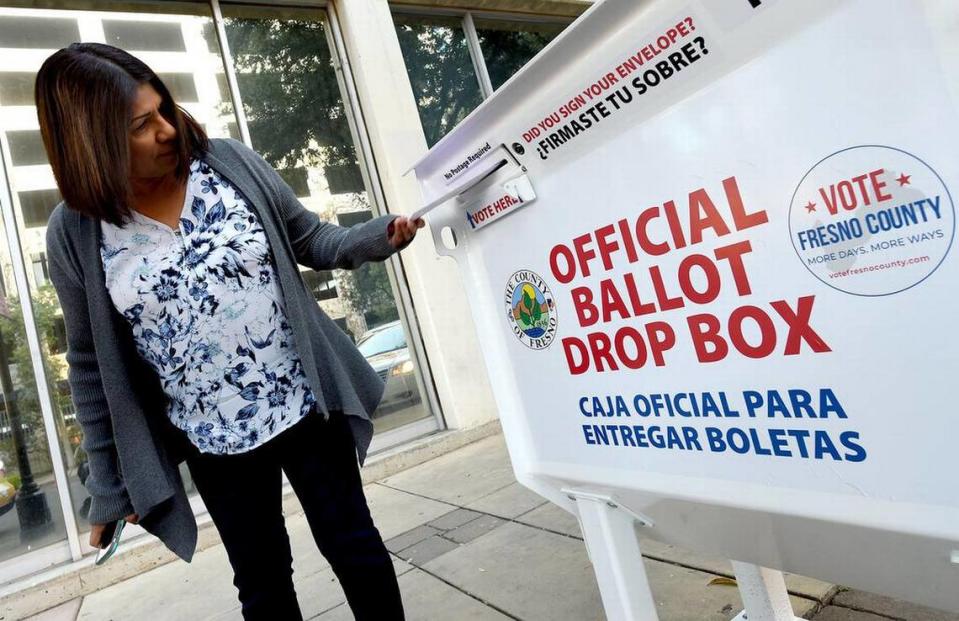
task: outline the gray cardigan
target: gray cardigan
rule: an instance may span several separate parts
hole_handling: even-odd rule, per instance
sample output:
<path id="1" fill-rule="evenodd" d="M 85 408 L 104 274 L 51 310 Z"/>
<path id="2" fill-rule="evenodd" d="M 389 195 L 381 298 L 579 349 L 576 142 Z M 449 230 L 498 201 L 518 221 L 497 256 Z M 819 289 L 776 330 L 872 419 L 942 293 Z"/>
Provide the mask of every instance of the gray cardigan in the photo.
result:
<path id="1" fill-rule="evenodd" d="M 130 326 L 114 307 L 108 293 L 99 250 L 100 222 L 59 204 L 48 221 L 46 240 L 50 275 L 62 307 L 66 329 L 68 373 L 77 419 L 83 430 L 90 471 L 85 485 L 92 498 L 90 523 L 106 523 L 137 512 L 141 525 L 180 557 L 191 561 L 196 545 L 197 527 L 177 466 L 185 458 L 188 442 L 166 417 L 167 398 L 154 371 L 137 353 Z M 308 381 L 325 416 L 333 409 L 347 413 L 362 464 L 374 430 L 369 418 L 381 399 L 384 384 L 349 339 L 320 308 L 300 275 L 297 263 L 318 270 L 355 268 L 365 262 L 384 260 L 396 251 L 388 241 L 387 228 L 394 216 L 383 216 L 346 229 L 325 222 L 302 206 L 286 183 L 259 155 L 238 141 L 213 139 L 204 160 L 242 193 L 261 220 L 273 256 L 289 322 Z"/>

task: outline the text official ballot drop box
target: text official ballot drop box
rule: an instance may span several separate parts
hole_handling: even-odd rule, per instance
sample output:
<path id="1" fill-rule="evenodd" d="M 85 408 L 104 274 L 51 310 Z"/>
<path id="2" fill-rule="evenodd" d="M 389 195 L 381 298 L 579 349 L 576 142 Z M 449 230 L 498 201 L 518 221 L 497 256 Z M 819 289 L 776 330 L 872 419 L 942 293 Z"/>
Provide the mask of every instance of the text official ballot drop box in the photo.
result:
<path id="1" fill-rule="evenodd" d="M 954 611 L 959 609 L 959 412 L 956 405 L 959 340 L 959 258 L 954 244 L 959 157 L 959 3 L 945 0 L 607 0 L 597 4 L 415 165 L 437 250 L 456 259 L 464 284 L 519 481 L 578 515 L 610 619 L 654 619 L 634 533 L 733 559 L 749 620 L 791 618 L 780 572 L 785 570 Z"/>

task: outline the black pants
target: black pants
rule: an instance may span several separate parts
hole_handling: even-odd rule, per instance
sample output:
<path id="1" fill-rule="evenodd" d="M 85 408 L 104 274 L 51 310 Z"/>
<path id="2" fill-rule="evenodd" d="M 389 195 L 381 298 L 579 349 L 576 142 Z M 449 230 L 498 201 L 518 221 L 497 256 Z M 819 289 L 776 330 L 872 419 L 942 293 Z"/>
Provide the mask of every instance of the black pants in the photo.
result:
<path id="1" fill-rule="evenodd" d="M 234 584 L 238 589 L 244 619 L 302 620 L 292 580 L 292 552 L 281 511 L 281 470 L 285 472 L 303 508 L 316 543 L 336 574 L 357 620 L 398 621 L 404 618 L 400 594 L 391 560 L 371 517 L 361 484 L 353 440 L 346 416 L 335 411 L 327 422 L 319 412 L 311 411 L 303 420 L 250 452 L 234 455 L 208 455 L 195 451 L 186 459 L 194 482 L 219 532 L 234 572 Z"/>

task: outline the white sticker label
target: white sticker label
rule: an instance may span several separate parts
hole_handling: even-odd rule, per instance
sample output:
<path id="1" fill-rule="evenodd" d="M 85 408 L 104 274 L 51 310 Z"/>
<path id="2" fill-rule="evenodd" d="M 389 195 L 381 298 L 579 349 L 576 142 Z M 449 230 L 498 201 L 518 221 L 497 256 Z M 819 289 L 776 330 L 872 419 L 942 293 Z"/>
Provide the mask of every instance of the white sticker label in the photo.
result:
<path id="1" fill-rule="evenodd" d="M 475 201 L 466 207 L 466 218 L 472 229 L 479 229 L 535 200 L 535 194 L 527 177 L 523 175 L 495 187 L 485 193 L 479 200 Z"/>

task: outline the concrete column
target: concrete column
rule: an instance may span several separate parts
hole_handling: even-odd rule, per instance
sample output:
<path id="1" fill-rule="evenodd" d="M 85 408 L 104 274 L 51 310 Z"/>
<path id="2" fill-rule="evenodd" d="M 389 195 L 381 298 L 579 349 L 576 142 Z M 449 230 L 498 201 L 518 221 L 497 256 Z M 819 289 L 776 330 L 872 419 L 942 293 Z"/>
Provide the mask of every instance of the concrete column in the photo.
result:
<path id="1" fill-rule="evenodd" d="M 406 214 L 413 212 L 421 203 L 421 195 L 414 174 L 402 174 L 428 150 L 387 0 L 334 0 L 333 5 L 343 39 L 388 209 L 391 213 Z M 466 428 L 496 419 L 497 413 L 470 312 L 455 263 L 450 259 L 436 256 L 430 236 L 424 231 L 412 245 L 401 254 L 442 408 L 449 428 Z"/>

